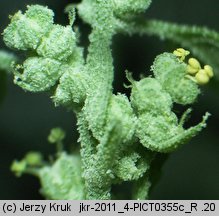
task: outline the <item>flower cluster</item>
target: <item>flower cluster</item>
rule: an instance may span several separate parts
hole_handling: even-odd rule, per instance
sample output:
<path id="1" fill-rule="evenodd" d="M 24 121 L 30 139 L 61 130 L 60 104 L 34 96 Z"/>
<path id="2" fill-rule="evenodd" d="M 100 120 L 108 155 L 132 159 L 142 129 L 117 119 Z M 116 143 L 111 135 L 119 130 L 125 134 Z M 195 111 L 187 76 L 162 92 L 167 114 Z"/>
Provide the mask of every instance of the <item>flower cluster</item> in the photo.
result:
<path id="1" fill-rule="evenodd" d="M 213 76 L 213 69 L 207 65 L 202 70 L 198 61 L 192 58 L 187 65 L 184 61 L 189 52 L 181 48 L 171 53 L 166 52 L 157 56 L 151 68 L 153 75 L 137 81 L 128 73 L 127 77 L 131 84 L 131 93 L 130 98 L 126 95 L 120 93 L 114 94 L 112 86 L 114 71 L 112 52 L 111 47 L 113 36 L 125 29 L 129 33 L 136 31 L 130 21 L 136 17 L 150 5 L 151 0 L 129 0 L 125 1 L 117 0 L 83 0 L 77 7 L 79 15 L 83 20 L 91 25 L 92 29 L 89 39 L 90 42 L 87 55 L 83 55 L 83 49 L 78 46 L 75 34 L 70 25 L 64 27 L 53 23 L 53 12 L 46 7 L 37 5 L 29 6 L 23 15 L 20 11 L 11 18 L 11 22 L 4 32 L 4 41 L 9 47 L 24 51 L 31 51 L 31 56 L 25 60 L 23 64 L 15 66 L 15 83 L 25 90 L 35 92 L 48 91 L 55 105 L 62 105 L 75 112 L 77 119 L 77 127 L 80 135 L 79 140 L 81 147 L 80 152 L 66 152 L 61 144 L 66 134 L 59 128 L 54 128 L 49 136 L 48 141 L 57 145 L 57 154 L 50 163 L 43 161 L 41 155 L 33 152 L 27 155 L 23 160 L 14 162 L 11 169 L 19 176 L 23 173 L 31 173 L 39 177 L 42 185 L 41 191 L 48 199 L 107 199 L 116 198 L 117 193 L 113 194 L 112 189 L 113 185 L 129 181 L 132 188 L 132 199 L 144 199 L 148 197 L 151 182 L 152 164 L 156 159 L 157 153 L 169 153 L 186 143 L 204 128 L 209 114 L 205 114 L 202 121 L 195 126 L 185 129 L 184 122 L 190 110 L 186 111 L 179 120 L 173 109 L 174 104 L 190 105 L 197 101 L 200 90 L 199 84 L 207 83 L 206 76 L 209 78 Z M 74 22 L 74 13 L 70 13 L 70 24 Z"/>

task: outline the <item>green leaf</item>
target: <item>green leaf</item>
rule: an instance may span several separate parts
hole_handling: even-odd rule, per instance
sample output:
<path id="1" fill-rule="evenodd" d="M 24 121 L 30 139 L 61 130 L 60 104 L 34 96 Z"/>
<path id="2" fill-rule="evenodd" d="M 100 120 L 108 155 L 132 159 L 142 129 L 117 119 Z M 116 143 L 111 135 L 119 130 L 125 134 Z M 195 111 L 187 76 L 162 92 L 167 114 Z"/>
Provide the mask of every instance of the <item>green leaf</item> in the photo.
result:
<path id="1" fill-rule="evenodd" d="M 216 73 L 217 78 L 219 78 L 219 33 L 213 30 L 211 30 L 205 27 L 183 25 L 161 21 L 155 20 L 150 20 L 140 19 L 142 20 L 137 20 L 130 23 L 124 23 L 120 27 L 120 31 L 130 34 L 134 34 L 137 33 L 141 35 L 145 35 L 157 36 L 161 38 L 159 39 L 166 40 L 170 40 L 189 50 L 196 56 L 205 64 L 211 65 L 214 69 Z"/>

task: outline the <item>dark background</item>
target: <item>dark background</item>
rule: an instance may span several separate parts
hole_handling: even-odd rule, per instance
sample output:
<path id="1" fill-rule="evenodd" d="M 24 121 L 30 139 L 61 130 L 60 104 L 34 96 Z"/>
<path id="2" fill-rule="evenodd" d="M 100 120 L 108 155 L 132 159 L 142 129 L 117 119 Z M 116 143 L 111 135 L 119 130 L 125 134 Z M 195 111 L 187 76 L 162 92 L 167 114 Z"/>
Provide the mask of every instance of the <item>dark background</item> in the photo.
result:
<path id="1" fill-rule="evenodd" d="M 55 108 L 47 94 L 32 94 L 24 91 L 13 84 L 13 77 L 8 75 L 7 82 L 7 94 L 2 104 L 0 104 L 0 199 L 43 199 L 38 192 L 40 186 L 37 179 L 31 176 L 25 176 L 16 179 L 9 169 L 11 163 L 15 158 L 20 159 L 27 151 L 34 150 L 41 151 L 45 156 L 54 153 L 54 147 L 47 144 L 47 136 L 51 128 L 58 126 L 63 127 L 67 133 L 66 144 L 72 144 L 77 147 L 77 139 L 78 135 L 75 129 L 75 118 L 73 114 L 60 107 Z M 198 103 L 195 104 L 192 118 L 189 124 L 194 124 L 201 120 L 201 116 L 208 110 L 212 115 L 208 123 L 208 127 L 198 136 L 174 153 L 169 156 L 162 169 L 162 176 L 158 184 L 154 188 L 151 194 L 151 199 L 219 199 L 219 86 L 219 82 L 215 80 L 210 84 L 203 88 L 203 93 L 200 98 Z M 115 60 L 116 71 L 115 75 L 116 79 L 114 86 L 115 91 L 125 92 L 122 84 L 124 79 L 124 70 L 128 69 L 134 73 L 136 79 L 140 73 L 146 73 L 149 69 L 155 56 L 164 51 L 171 51 L 172 47 L 178 47 L 170 42 L 162 42 L 155 38 L 135 36 L 131 38 L 123 36 L 117 36 L 114 40 L 113 53 Z M 219 31 L 219 0 L 186 0 L 182 1 L 168 0 L 154 0 L 151 6 L 145 16 L 149 18 L 156 18 L 174 22 L 192 24 L 203 25 Z M 42 0 L 8 0 L 6 1 L 0 1 L 0 31 L 2 32 L 9 22 L 8 15 L 13 14 L 19 9 L 24 10 L 27 4 L 40 4 L 47 5 L 56 12 L 56 22 L 63 24 L 67 24 L 67 17 L 63 12 L 65 5 L 74 1 Z M 83 44 L 87 44 L 87 35 L 89 31 L 89 27 L 77 20 L 77 24 L 80 25 L 85 36 L 81 39 Z M 5 48 L 1 38 L 0 46 Z"/>

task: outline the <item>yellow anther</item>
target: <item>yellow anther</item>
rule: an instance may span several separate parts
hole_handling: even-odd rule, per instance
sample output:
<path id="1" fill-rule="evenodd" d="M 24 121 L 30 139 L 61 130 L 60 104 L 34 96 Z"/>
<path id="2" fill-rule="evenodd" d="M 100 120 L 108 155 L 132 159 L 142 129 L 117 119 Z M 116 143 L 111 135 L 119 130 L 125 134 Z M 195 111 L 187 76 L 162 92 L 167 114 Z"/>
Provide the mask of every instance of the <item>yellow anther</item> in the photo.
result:
<path id="1" fill-rule="evenodd" d="M 197 74 L 195 76 L 196 79 L 198 84 L 203 85 L 204 85 L 208 83 L 210 79 L 207 73 L 204 69 L 200 69 L 202 70 L 199 70 Z"/>
<path id="2" fill-rule="evenodd" d="M 200 69 L 201 67 L 201 66 L 198 60 L 194 58 L 190 58 L 188 61 L 189 65 L 193 67 L 194 68 Z"/>
<path id="3" fill-rule="evenodd" d="M 194 58 L 190 58 L 188 61 L 187 72 L 191 75 L 195 75 L 197 72 L 198 74 L 198 72 L 201 68 L 201 66 L 198 60 Z"/>
<path id="4" fill-rule="evenodd" d="M 204 69 L 209 77 L 210 78 L 212 78 L 214 75 L 213 69 L 210 65 L 206 65 L 205 64 Z"/>
<path id="5" fill-rule="evenodd" d="M 180 57 L 178 58 L 182 61 L 184 61 L 186 56 L 190 54 L 190 52 L 182 48 L 177 48 L 179 49 L 174 50 L 173 54 L 178 57 Z"/>
<path id="6" fill-rule="evenodd" d="M 192 67 L 193 66 L 188 65 L 187 68 L 187 70 L 188 74 L 193 75 L 194 75 L 199 71 L 197 69 Z"/>

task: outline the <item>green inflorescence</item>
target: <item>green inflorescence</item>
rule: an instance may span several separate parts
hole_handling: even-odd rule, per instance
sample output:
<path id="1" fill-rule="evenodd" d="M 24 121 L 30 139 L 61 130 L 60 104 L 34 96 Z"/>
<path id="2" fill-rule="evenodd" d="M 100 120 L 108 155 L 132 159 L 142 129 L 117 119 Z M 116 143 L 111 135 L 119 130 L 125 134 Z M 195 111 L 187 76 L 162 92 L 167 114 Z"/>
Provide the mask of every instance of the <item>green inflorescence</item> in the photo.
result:
<path id="1" fill-rule="evenodd" d="M 76 113 L 79 134 L 80 152 L 65 152 L 61 146 L 66 133 L 60 128 L 54 128 L 48 138 L 48 142 L 57 144 L 58 154 L 49 162 L 44 161 L 41 154 L 36 152 L 31 152 L 26 155 L 23 160 L 14 162 L 11 168 L 18 176 L 24 173 L 34 174 L 40 178 L 41 186 L 41 192 L 47 199 L 108 199 L 115 198 L 119 195 L 111 189 L 114 185 L 129 182 L 132 189 L 132 199 L 144 199 L 148 198 L 151 181 L 151 165 L 156 159 L 157 154 L 172 152 L 195 136 L 205 127 L 209 113 L 205 114 L 202 121 L 194 127 L 184 128 L 184 122 L 189 110 L 179 119 L 173 111 L 173 104 L 190 105 L 197 101 L 200 91 L 199 85 L 204 77 L 195 77 L 191 74 L 191 70 L 199 74 L 203 70 L 213 76 L 213 69 L 208 66 L 204 69 L 196 68 L 197 64 L 190 60 L 188 64 L 184 61 L 189 52 L 181 48 L 177 49 L 174 53 L 164 53 L 156 57 L 151 68 L 153 76 L 143 78 L 137 81 L 132 78 L 131 74 L 127 72 L 127 78 L 130 82 L 131 92 L 130 98 L 121 93 L 113 94 L 112 84 L 114 77 L 114 70 L 111 46 L 113 36 L 120 32 L 144 34 L 148 29 L 148 34 L 157 34 L 163 37 L 171 38 L 171 34 L 165 37 L 167 30 L 182 37 L 187 31 L 186 27 L 180 32 L 167 25 L 161 25 L 155 21 L 135 26 L 135 18 L 147 9 L 152 1 L 149 0 L 84 0 L 75 6 L 81 19 L 90 25 L 92 29 L 89 39 L 88 55 L 84 57 L 83 48 L 79 46 L 78 39 L 71 25 L 74 24 L 75 12 L 71 4 L 68 8 L 70 20 L 70 25 L 62 26 L 54 23 L 53 16 L 53 11 L 46 7 L 38 5 L 28 6 L 25 14 L 20 11 L 11 17 L 11 22 L 3 33 L 4 43 L 11 48 L 24 51 L 31 51 L 31 56 L 26 59 L 23 64 L 14 66 L 14 82 L 26 91 L 35 92 L 47 91 L 56 106 L 64 106 Z M 157 32 L 152 29 L 158 26 Z"/>

